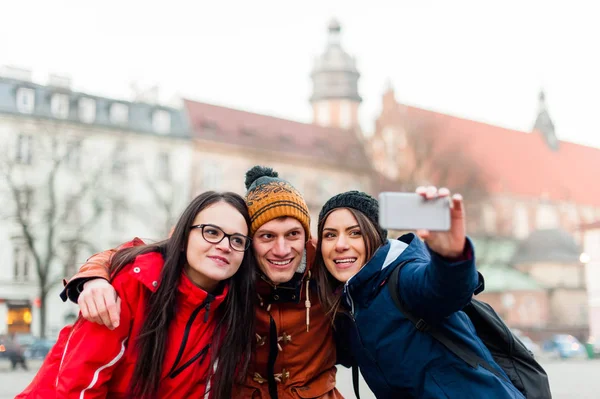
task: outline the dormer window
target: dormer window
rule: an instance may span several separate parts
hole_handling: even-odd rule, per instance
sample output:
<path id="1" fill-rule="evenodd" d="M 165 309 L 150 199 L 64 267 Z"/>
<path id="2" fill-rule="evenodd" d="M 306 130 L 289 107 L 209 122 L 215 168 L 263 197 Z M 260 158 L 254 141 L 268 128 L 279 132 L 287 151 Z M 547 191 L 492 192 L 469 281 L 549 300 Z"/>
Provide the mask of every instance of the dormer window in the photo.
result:
<path id="1" fill-rule="evenodd" d="M 165 110 L 159 110 L 154 111 L 152 119 L 152 122 L 154 130 L 159 133 L 165 134 L 170 132 L 171 124 L 171 116 L 169 112 Z"/>
<path id="2" fill-rule="evenodd" d="M 82 122 L 87 123 L 94 123 L 96 116 L 96 102 L 94 99 L 86 97 L 81 97 L 78 102 L 79 114 L 79 118 Z"/>
<path id="3" fill-rule="evenodd" d="M 16 107 L 19 112 L 29 114 L 33 113 L 35 105 L 35 93 L 34 89 L 28 88 L 19 88 L 16 93 Z"/>
<path id="4" fill-rule="evenodd" d="M 58 118 L 65 119 L 68 117 L 69 109 L 69 97 L 67 94 L 59 93 L 54 93 L 51 98 L 51 109 L 52 115 Z"/>
<path id="5" fill-rule="evenodd" d="M 256 130 L 252 128 L 246 127 L 245 127 L 241 129 L 241 135 L 247 137 L 252 138 L 257 136 Z"/>
<path id="6" fill-rule="evenodd" d="M 217 132 L 218 128 L 218 127 L 215 122 L 209 121 L 205 121 L 201 123 L 202 132 L 207 136 L 215 136 Z"/>
<path id="7" fill-rule="evenodd" d="M 110 108 L 110 118 L 111 122 L 115 124 L 119 124 L 123 125 L 128 123 L 129 109 L 127 105 L 123 103 L 113 103 Z"/>

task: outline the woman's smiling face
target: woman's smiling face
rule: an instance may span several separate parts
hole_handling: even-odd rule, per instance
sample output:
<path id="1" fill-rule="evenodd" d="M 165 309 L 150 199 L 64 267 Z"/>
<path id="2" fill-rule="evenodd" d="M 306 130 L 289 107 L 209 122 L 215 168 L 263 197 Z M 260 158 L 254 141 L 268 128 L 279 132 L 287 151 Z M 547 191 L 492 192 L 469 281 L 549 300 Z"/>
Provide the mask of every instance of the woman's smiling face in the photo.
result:
<path id="1" fill-rule="evenodd" d="M 348 209 L 342 208 L 330 213 L 323 226 L 323 231 L 321 237 L 321 253 L 326 267 L 331 274 L 340 282 L 345 282 L 359 271 L 364 265 L 366 261 L 366 247 L 363 234 L 355 217 Z"/>

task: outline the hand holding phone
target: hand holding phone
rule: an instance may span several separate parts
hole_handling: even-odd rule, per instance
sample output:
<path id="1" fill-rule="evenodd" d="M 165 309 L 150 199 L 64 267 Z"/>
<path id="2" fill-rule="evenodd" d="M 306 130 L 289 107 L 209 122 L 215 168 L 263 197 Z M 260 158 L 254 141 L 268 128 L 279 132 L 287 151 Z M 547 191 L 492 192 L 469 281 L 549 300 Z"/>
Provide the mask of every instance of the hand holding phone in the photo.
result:
<path id="1" fill-rule="evenodd" d="M 415 231 L 419 230 L 442 231 L 446 231 L 450 230 L 450 203 L 448 197 L 440 197 L 428 199 L 417 193 L 393 192 L 382 192 L 379 196 L 379 223 L 383 228 L 395 230 L 406 230 Z"/>
<path id="2" fill-rule="evenodd" d="M 444 188 L 438 190 L 435 186 L 417 188 L 416 193 L 381 193 L 380 198 L 380 225 L 385 228 L 400 230 L 416 230 L 418 235 L 427 243 L 431 250 L 446 258 L 458 258 L 463 254 L 466 243 L 466 223 L 463 200 L 461 194 L 456 194 L 450 197 L 450 191 Z"/>

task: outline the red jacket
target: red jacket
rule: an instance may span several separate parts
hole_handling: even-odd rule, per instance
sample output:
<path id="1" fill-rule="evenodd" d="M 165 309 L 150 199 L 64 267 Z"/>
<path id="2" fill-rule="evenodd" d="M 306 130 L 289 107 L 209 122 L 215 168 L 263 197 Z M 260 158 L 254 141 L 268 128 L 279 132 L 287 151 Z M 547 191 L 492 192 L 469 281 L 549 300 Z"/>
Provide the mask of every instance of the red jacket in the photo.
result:
<path id="1" fill-rule="evenodd" d="M 79 318 L 73 326 L 65 327 L 60 334 L 58 340 L 33 381 L 17 398 L 75 398 L 79 399 L 98 398 L 120 399 L 126 397 L 137 359 L 135 340 L 145 319 L 147 298 L 156 290 L 164 260 L 159 253 L 149 253 L 137 257 L 133 263 L 125 267 L 114 279 L 112 283 L 122 301 L 120 325 L 114 331 Z M 184 273 L 178 287 L 177 311 L 170 327 L 158 398 L 209 398 L 207 386 L 211 381 L 207 379 L 211 356 L 210 344 L 215 324 L 215 311 L 225 298 L 228 288 L 216 297 L 195 286 Z"/>

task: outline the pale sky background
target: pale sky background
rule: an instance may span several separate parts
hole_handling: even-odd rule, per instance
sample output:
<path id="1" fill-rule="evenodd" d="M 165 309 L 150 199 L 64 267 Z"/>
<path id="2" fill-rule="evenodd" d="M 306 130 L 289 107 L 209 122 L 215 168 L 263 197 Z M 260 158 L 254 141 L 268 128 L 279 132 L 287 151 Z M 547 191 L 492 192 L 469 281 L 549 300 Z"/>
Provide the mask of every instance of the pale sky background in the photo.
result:
<path id="1" fill-rule="evenodd" d="M 308 122 L 312 119 L 308 101 L 311 91 L 310 73 L 314 59 L 325 47 L 327 22 L 334 16 L 342 23 L 342 43 L 347 52 L 355 56 L 362 76 L 359 85 L 364 101 L 360 110 L 363 129 L 372 131 L 387 78 L 393 82 L 398 100 L 408 104 L 529 132 L 536 116 L 538 92 L 543 85 L 559 139 L 600 146 L 600 128 L 598 122 L 600 106 L 600 3 L 593 1 L 569 1 L 505 0 L 501 1 L 431 0 L 350 1 L 320 0 L 286 1 L 262 0 L 172 1 L 110 0 L 96 1 L 0 0 L 0 65 L 22 66 L 34 70 L 34 80 L 43 84 L 49 71 L 72 76 L 74 89 L 105 96 L 129 98 L 131 81 L 144 85 L 160 84 L 163 99 L 178 95 L 198 100 Z"/>

